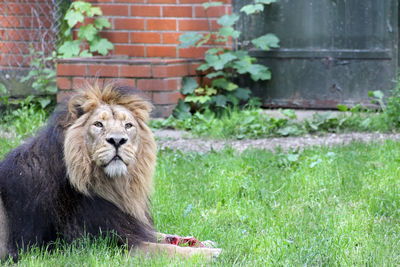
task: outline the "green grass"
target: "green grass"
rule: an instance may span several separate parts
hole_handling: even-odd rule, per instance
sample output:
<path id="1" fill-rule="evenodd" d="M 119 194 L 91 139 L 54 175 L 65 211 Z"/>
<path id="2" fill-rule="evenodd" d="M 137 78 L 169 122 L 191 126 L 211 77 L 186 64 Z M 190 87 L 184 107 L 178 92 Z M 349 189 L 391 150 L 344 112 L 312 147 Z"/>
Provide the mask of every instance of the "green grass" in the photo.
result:
<path id="1" fill-rule="evenodd" d="M 367 265 L 378 266 L 400 266 L 400 143 L 388 141 L 383 144 L 362 144 L 354 143 L 348 146 L 308 149 L 302 152 L 274 153 L 257 150 L 251 150 L 238 154 L 230 149 L 220 152 L 200 154 L 163 151 L 159 152 L 155 181 L 155 193 L 152 199 L 153 213 L 157 229 L 168 234 L 193 235 L 202 240 L 208 239 L 216 241 L 219 247 L 223 248 L 223 254 L 211 265 L 222 266 L 274 266 L 285 265 L 289 266 L 310 265 L 339 266 Z M 83 241 L 66 248 L 62 246 L 53 254 L 32 251 L 22 255 L 19 264 L 23 266 L 50 266 L 56 264 L 60 266 L 84 265 L 91 266 L 147 265 L 152 266 L 179 265 L 196 266 L 207 263 L 198 258 L 183 262 L 160 258 L 144 260 L 124 255 L 120 249 L 108 246 L 101 240 L 97 242 Z"/>

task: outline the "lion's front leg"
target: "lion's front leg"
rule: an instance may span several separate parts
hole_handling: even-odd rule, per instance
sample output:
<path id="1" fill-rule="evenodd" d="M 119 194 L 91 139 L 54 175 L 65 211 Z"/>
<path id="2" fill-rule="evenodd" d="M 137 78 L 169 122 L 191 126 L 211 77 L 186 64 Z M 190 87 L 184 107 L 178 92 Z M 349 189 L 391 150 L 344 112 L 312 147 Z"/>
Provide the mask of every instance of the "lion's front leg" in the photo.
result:
<path id="1" fill-rule="evenodd" d="M 189 247 L 182 247 L 174 245 L 169 244 L 157 243 L 144 242 L 136 248 L 134 254 L 150 256 L 156 256 L 164 254 L 172 258 L 176 256 L 179 256 L 183 258 L 189 258 L 195 255 L 199 255 L 204 257 L 207 259 L 209 259 L 220 256 L 221 249 L 204 247 L 199 248 Z"/>

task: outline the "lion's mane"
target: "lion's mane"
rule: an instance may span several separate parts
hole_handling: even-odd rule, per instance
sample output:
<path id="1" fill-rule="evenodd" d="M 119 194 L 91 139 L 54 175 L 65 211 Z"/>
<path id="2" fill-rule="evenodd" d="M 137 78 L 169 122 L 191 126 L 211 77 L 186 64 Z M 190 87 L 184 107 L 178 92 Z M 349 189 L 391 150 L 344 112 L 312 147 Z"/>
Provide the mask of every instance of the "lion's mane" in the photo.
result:
<path id="1" fill-rule="evenodd" d="M 152 190 L 152 179 L 156 158 L 156 147 L 151 131 L 146 124 L 151 107 L 149 103 L 132 94 L 132 88 L 109 85 L 102 87 L 94 84 L 76 92 L 64 107 L 59 108 L 50 119 L 47 127 L 35 137 L 10 152 L 0 164 L 0 257 L 9 254 L 15 256 L 19 249 L 34 245 L 45 245 L 59 238 L 70 241 L 87 234 L 94 236 L 111 231 L 117 234 L 121 244 L 137 245 L 141 242 L 155 240 L 151 217 L 148 206 L 149 197 Z M 91 161 L 87 151 L 84 134 L 86 125 L 93 111 L 101 105 L 112 106 L 119 105 L 130 111 L 138 125 L 138 143 L 134 164 L 128 165 L 128 174 L 112 179 L 106 176 Z"/>

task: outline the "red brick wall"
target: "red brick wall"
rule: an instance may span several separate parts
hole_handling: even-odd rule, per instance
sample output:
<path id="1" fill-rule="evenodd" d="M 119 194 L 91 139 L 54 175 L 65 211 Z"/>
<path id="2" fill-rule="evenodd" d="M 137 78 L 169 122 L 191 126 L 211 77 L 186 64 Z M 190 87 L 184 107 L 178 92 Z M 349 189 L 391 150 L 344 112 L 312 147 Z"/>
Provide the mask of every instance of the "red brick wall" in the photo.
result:
<path id="1" fill-rule="evenodd" d="M 210 28 L 215 29 L 217 26 L 216 19 L 225 14 L 231 12 L 231 0 L 219 1 L 226 3 L 222 6 L 214 7 L 209 8 L 206 14 L 202 5 L 205 2 L 213 2 L 206 0 L 93 0 L 91 2 L 102 8 L 103 14 L 109 17 L 113 28 L 105 31 L 102 35 L 109 38 L 115 45 L 114 55 L 125 55 L 137 57 L 195 58 L 201 58 L 205 51 L 206 47 L 196 48 L 188 48 L 182 49 L 176 47 L 179 43 L 178 39 L 181 34 L 190 31 L 209 32 Z"/>
<path id="2" fill-rule="evenodd" d="M 15 0 L 6 2 L 0 1 L 0 69 L 19 68 L 29 67 L 30 61 L 28 57 L 30 43 L 35 47 L 44 47 L 47 51 L 51 51 L 52 47 L 48 44 L 44 45 L 42 41 L 47 41 L 54 38 L 49 30 L 52 23 L 51 18 L 52 0 L 25 0 L 21 1 Z"/>

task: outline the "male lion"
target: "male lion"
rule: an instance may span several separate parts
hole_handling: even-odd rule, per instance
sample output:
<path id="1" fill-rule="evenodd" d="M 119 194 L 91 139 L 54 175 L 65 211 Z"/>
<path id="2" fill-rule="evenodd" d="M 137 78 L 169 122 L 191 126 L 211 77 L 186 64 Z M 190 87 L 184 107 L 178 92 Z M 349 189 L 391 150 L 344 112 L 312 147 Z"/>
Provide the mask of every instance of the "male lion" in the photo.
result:
<path id="1" fill-rule="evenodd" d="M 146 124 L 149 118 L 150 104 L 132 94 L 130 88 L 107 85 L 102 88 L 95 84 L 79 91 L 71 97 L 67 105 L 56 112 L 50 119 L 47 127 L 34 138 L 10 152 L 0 164 L 0 259 L 10 255 L 16 259 L 19 250 L 32 245 L 47 245 L 59 238 L 68 242 L 85 235 L 98 236 L 102 233 L 112 232 L 117 234 L 118 244 L 129 246 L 131 252 L 156 253 L 178 254 L 184 257 L 194 254 L 200 254 L 210 257 L 219 253 L 219 249 L 182 247 L 157 242 L 157 234 L 154 229 L 148 205 L 152 186 L 152 178 L 156 160 L 156 145 L 151 131 Z"/>

